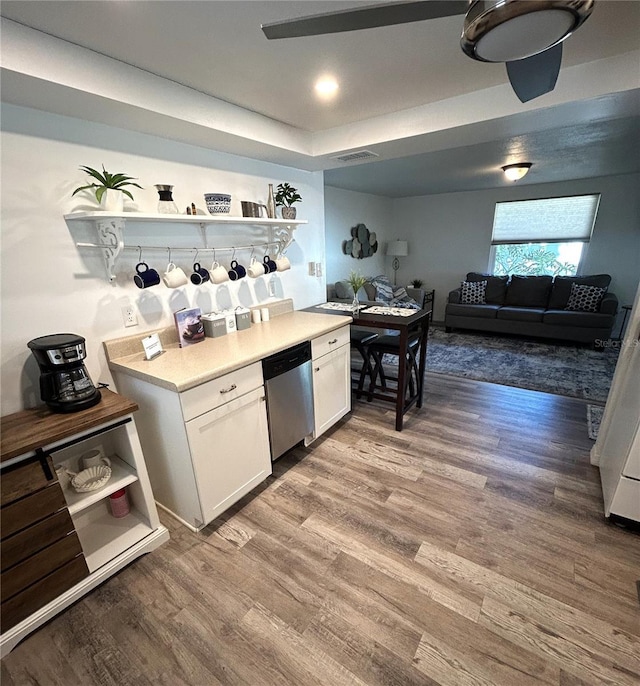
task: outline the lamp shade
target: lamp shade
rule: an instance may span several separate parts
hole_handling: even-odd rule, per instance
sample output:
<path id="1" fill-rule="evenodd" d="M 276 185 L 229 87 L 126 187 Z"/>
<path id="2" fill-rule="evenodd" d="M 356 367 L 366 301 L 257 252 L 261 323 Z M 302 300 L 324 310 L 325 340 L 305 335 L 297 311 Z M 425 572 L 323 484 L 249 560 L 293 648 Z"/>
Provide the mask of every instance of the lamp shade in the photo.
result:
<path id="1" fill-rule="evenodd" d="M 392 256 L 408 256 L 408 241 L 395 240 L 388 243 L 387 247 L 386 254 Z"/>

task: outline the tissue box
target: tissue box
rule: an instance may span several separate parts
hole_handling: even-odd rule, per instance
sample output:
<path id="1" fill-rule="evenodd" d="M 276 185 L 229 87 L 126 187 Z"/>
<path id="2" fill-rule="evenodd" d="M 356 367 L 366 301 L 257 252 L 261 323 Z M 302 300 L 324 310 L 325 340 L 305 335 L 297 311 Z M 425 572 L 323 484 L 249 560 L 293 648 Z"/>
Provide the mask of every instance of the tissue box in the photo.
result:
<path id="1" fill-rule="evenodd" d="M 238 307 L 235 311 L 236 323 L 236 327 L 238 331 L 250 328 L 251 324 L 251 316 L 249 308 L 244 308 Z"/>
<path id="2" fill-rule="evenodd" d="M 226 331 L 227 334 L 237 331 L 236 324 L 235 310 L 225 310 L 223 313 L 225 319 Z"/>
<path id="3" fill-rule="evenodd" d="M 227 334 L 226 318 L 224 314 L 219 314 L 209 313 L 211 314 L 202 315 L 201 320 L 204 325 L 205 336 L 216 338 Z"/>

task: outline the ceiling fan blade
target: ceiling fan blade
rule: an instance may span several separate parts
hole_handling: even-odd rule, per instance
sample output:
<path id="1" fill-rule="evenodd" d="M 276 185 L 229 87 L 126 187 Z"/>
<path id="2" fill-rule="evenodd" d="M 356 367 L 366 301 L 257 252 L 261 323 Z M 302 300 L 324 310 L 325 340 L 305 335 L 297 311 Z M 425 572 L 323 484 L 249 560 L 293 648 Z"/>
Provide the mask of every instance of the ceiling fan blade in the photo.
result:
<path id="1" fill-rule="evenodd" d="M 351 31 L 412 22 L 464 14 L 469 6 L 466 0 L 424 0 L 417 2 L 403 2 L 389 3 L 333 12 L 264 24 L 261 27 L 267 39 L 276 39 L 309 36 Z"/>
<path id="2" fill-rule="evenodd" d="M 556 84 L 562 60 L 562 42 L 538 54 L 527 58 L 506 63 L 507 71 L 510 82 L 518 98 L 524 103 L 553 90 Z"/>

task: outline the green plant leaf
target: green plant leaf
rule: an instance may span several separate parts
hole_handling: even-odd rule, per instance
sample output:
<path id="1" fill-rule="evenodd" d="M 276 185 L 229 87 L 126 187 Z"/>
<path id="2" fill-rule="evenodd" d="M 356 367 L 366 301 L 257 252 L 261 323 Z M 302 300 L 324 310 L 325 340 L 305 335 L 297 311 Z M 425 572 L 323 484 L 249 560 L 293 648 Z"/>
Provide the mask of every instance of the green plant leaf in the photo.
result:
<path id="1" fill-rule="evenodd" d="M 91 184 L 83 186 L 76 188 L 72 194 L 72 197 L 78 193 L 79 192 L 88 189 L 96 188 L 98 186 L 95 184 Z"/>
<path id="2" fill-rule="evenodd" d="M 106 187 L 102 186 L 98 187 L 97 186 L 95 193 L 98 203 L 101 203 L 102 198 L 107 189 Z"/>

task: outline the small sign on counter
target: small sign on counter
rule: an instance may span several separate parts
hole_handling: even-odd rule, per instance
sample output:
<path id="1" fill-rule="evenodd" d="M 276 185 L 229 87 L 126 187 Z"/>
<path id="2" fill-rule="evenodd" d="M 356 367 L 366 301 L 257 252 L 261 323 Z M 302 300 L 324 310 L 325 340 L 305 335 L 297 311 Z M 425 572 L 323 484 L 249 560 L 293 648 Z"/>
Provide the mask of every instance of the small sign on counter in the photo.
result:
<path id="1" fill-rule="evenodd" d="M 146 359 L 150 360 L 158 356 L 164 351 L 161 344 L 158 333 L 152 334 L 142 339 L 142 344 L 145 351 Z"/>

